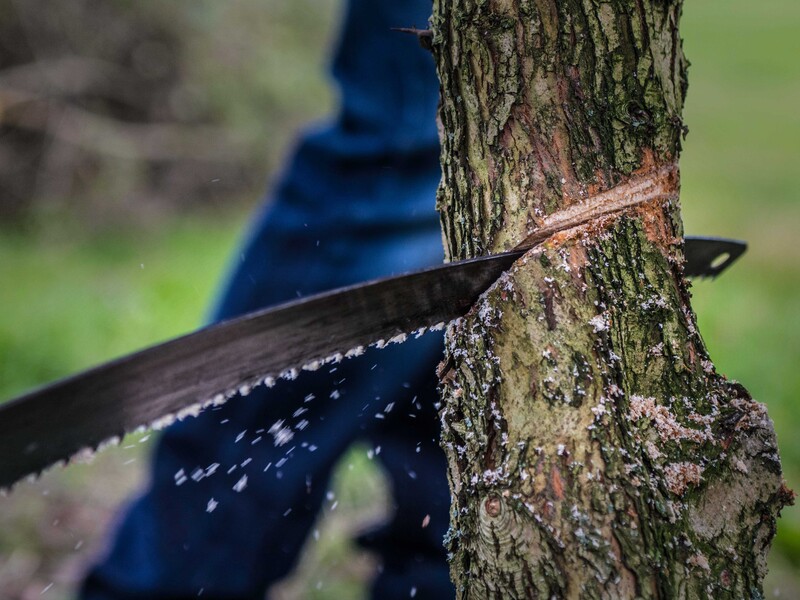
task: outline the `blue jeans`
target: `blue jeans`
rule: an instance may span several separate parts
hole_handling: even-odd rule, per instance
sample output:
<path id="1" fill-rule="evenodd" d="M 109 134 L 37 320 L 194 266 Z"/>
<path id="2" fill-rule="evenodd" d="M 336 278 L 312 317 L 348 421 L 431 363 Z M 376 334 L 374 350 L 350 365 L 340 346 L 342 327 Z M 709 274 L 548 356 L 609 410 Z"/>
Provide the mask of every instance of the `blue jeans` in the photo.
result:
<path id="1" fill-rule="evenodd" d="M 83 600 L 152 600 L 202 597 L 237 600 L 263 598 L 265 589 L 291 571 L 328 492 L 332 467 L 353 442 L 361 439 L 373 447 L 390 480 L 394 510 L 387 525 L 360 538 L 360 543 L 379 554 L 383 565 L 371 589 L 374 599 L 410 598 L 442 600 L 454 596 L 442 541 L 447 527 L 450 502 L 444 455 L 438 445 L 437 397 L 434 368 L 441 355 L 441 335 L 432 334 L 362 356 L 252 393 L 167 429 L 157 446 L 148 487 L 124 514 L 107 555 L 89 572 L 81 592 Z M 435 190 L 440 177 L 435 112 L 439 92 L 431 59 L 413 37 L 391 32 L 390 27 L 424 25 L 431 10 L 430 0 L 350 0 L 332 70 L 341 92 L 341 109 L 332 123 L 304 134 L 270 201 L 255 221 L 213 317 L 220 320 L 307 294 L 439 263 L 443 259 L 439 224 L 434 209 Z"/>

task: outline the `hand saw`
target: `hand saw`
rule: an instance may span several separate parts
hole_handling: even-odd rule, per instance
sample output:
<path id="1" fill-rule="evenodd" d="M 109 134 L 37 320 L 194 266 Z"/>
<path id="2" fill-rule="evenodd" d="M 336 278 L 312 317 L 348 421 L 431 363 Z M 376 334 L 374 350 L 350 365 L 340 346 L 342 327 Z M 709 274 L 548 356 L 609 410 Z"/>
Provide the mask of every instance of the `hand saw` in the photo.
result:
<path id="1" fill-rule="evenodd" d="M 0 488 L 8 487 L 27 475 L 35 475 L 56 462 L 65 461 L 86 448 L 92 449 L 143 426 L 160 426 L 247 391 L 257 384 L 271 385 L 277 377 L 294 378 L 302 370 L 311 370 L 364 352 L 366 346 L 378 347 L 438 328 L 465 314 L 481 294 L 525 252 L 515 251 L 452 263 L 401 276 L 388 278 L 331 291 L 241 316 L 112 361 L 9 400 L 0 406 Z M 716 276 L 745 251 L 745 243 L 727 239 L 686 237 L 684 273 L 689 276 Z"/>

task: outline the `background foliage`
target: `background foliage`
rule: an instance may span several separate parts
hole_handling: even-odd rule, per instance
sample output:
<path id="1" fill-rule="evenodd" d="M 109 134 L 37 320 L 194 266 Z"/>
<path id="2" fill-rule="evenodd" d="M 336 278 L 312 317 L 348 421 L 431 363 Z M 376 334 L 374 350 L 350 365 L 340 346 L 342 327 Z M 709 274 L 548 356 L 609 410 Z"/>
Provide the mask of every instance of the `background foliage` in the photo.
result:
<path id="1" fill-rule="evenodd" d="M 68 0 L 0 0 L 0 399 L 98 362 L 189 330 L 199 325 L 249 212 L 280 165 L 299 126 L 330 111 L 334 98 L 322 75 L 340 4 L 332 0 Z M 800 158 L 800 5 L 792 0 L 687 0 L 682 28 L 687 56 L 692 62 L 686 118 L 690 130 L 682 160 L 684 212 L 687 232 L 748 239 L 751 249 L 736 267 L 716 281 L 694 283 L 694 305 L 718 369 L 743 382 L 756 398 L 767 403 L 778 432 L 786 476 L 791 487 L 800 490 L 800 410 L 800 250 L 796 242 L 800 219 L 796 175 Z M 103 453 L 94 463 L 58 470 L 0 500 L 0 587 L 4 598 L 67 598 L 86 561 L 102 547 L 102 533 L 120 501 L 141 483 L 149 441 L 130 437 L 121 448 Z M 348 546 L 349 534 L 385 512 L 385 486 L 363 447 L 355 449 L 342 463 L 331 502 L 295 578 L 274 591 L 277 598 L 357 598 L 374 563 Z M 800 597 L 795 571 L 800 567 L 800 510 L 787 508 L 772 555 L 768 597 Z"/>
<path id="2" fill-rule="evenodd" d="M 147 214 L 225 204 L 241 196 L 256 197 L 267 169 L 274 169 L 290 133 L 311 114 L 320 114 L 331 96 L 319 74 L 335 5 L 331 0 L 238 0 L 222 3 L 205 0 L 67 0 L 1 0 L 0 5 L 0 105 L 3 111 L 0 141 L 0 216 L 18 221 L 46 211 L 78 211 L 93 221 L 139 218 Z"/>

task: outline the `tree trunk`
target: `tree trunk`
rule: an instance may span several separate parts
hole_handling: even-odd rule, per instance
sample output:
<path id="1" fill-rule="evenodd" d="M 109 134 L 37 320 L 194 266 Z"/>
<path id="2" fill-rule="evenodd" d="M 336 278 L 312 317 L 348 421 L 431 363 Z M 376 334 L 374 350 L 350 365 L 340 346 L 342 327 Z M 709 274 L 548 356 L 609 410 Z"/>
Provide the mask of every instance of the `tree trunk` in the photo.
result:
<path id="1" fill-rule="evenodd" d="M 460 598 L 642 597 L 646 598 L 759 597 L 779 509 L 793 498 L 783 484 L 772 422 L 744 388 L 717 374 L 697 330 L 682 269 L 682 228 L 679 214 L 677 161 L 684 128 L 681 118 L 687 68 L 678 31 L 680 0 L 435 0 L 432 44 L 442 86 L 441 118 L 443 179 L 438 198 L 447 255 L 456 260 L 526 245 L 533 248 L 489 290 L 468 315 L 448 329 L 446 358 L 441 367 L 443 443 L 448 457 L 453 504 L 448 542 L 453 576 Z"/>

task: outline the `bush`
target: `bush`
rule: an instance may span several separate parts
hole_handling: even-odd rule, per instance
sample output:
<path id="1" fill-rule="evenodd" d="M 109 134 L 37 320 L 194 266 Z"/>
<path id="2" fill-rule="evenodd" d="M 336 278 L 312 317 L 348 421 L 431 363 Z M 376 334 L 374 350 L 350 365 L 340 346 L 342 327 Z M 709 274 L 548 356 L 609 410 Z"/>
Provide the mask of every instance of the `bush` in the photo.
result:
<path id="1" fill-rule="evenodd" d="M 224 4 L 213 0 L 72 0 L 68 2 L 0 0 L 0 221 L 18 221 L 41 212 L 83 211 L 95 220 L 128 218 L 246 197 L 255 200 L 263 185 L 265 172 L 275 166 L 293 129 L 329 106 L 329 95 L 321 75 L 334 7 L 332 0 L 241 0 Z"/>

